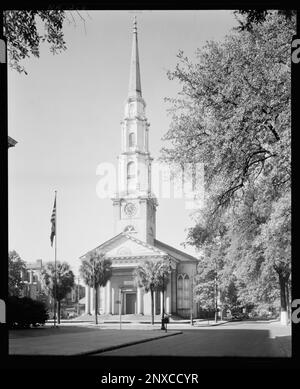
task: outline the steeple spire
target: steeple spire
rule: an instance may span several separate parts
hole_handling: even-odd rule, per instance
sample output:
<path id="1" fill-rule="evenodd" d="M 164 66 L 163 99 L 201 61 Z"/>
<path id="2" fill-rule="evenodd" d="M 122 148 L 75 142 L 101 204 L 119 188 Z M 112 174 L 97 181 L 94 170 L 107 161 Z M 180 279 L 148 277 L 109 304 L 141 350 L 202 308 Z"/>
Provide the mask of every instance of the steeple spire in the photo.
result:
<path id="1" fill-rule="evenodd" d="M 133 31 L 132 51 L 130 69 L 129 93 L 128 97 L 135 97 L 142 96 L 141 89 L 140 71 L 139 60 L 138 46 L 137 31 L 137 25 L 136 16 L 134 16 Z"/>

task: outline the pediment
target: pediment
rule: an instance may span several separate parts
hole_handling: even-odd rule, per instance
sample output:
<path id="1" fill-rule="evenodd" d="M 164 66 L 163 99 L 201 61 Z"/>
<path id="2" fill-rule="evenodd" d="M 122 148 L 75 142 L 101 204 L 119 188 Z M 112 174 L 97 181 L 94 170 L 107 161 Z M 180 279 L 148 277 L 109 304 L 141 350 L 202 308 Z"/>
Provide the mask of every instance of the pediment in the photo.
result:
<path id="1" fill-rule="evenodd" d="M 130 234 L 120 233 L 111 239 L 105 242 L 99 246 L 94 249 L 104 254 L 108 258 L 148 257 L 163 257 L 167 256 L 167 253 L 151 245 L 137 239 L 131 236 Z M 84 255 L 80 258 L 83 258 L 91 252 L 89 252 Z"/>
<path id="2" fill-rule="evenodd" d="M 150 245 L 140 241 L 136 239 L 133 239 L 127 236 L 123 236 L 122 238 L 117 240 L 112 244 L 105 250 L 105 256 L 109 258 L 135 257 L 160 256 L 164 256 L 168 254 Z"/>
<path id="3" fill-rule="evenodd" d="M 176 264 L 177 260 L 166 251 L 140 240 L 129 234 L 122 232 L 79 258 L 83 259 L 92 251 L 97 250 L 112 260 L 112 267 L 127 267 L 131 268 L 137 266 L 141 260 L 150 259 L 158 260 L 162 258 L 169 258 L 172 269 L 176 269 Z"/>

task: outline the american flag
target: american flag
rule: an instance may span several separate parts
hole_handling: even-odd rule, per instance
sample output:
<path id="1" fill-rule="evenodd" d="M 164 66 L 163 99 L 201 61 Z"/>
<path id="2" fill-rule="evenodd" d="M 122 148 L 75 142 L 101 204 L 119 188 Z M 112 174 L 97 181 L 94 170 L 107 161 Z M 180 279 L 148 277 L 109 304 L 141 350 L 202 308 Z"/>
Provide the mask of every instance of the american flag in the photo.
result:
<path id="1" fill-rule="evenodd" d="M 50 237 L 51 243 L 51 248 L 53 245 L 53 240 L 55 235 L 56 237 L 56 195 L 55 197 L 54 204 L 51 219 L 51 225 L 52 223 L 51 229 L 51 233 Z"/>

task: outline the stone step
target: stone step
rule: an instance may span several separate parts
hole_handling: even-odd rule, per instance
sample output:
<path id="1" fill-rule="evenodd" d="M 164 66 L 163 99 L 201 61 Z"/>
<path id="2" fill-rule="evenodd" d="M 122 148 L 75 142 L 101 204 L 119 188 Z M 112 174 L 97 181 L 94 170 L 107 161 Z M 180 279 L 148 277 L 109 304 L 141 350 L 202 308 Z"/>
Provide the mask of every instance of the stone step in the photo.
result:
<path id="1" fill-rule="evenodd" d="M 132 322 L 147 323 L 151 323 L 152 318 L 151 315 L 150 315 L 127 314 L 129 315 L 122 315 L 122 322 L 126 322 L 130 323 Z M 121 316 L 117 315 L 99 314 L 98 317 L 99 322 L 119 322 Z M 94 322 L 95 318 L 94 314 L 85 314 L 71 320 L 73 321 L 90 322 Z M 169 318 L 170 322 L 188 322 L 191 320 L 180 318 L 181 317 L 175 315 L 171 315 Z M 154 321 L 156 322 L 160 322 L 161 320 L 161 315 L 154 315 Z"/>

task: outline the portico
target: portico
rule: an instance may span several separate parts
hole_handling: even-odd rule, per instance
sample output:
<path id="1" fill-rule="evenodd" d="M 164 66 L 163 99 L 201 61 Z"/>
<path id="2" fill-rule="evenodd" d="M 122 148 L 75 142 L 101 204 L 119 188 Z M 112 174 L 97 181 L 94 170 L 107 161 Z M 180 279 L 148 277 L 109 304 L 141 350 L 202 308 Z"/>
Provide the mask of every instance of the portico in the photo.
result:
<path id="1" fill-rule="evenodd" d="M 120 304 L 122 307 L 122 314 L 151 314 L 151 302 L 150 293 L 146 293 L 142 288 L 137 286 L 133 274 L 135 267 L 144 259 L 159 260 L 157 259 L 168 260 L 172 269 L 169 278 L 164 296 L 165 312 L 172 313 L 172 293 L 176 299 L 176 293 L 174 279 L 176 276 L 177 260 L 170 257 L 168 253 L 158 249 L 151 245 L 141 241 L 128 234 L 122 233 L 99 246 L 95 249 L 101 251 L 108 258 L 112 261 L 112 275 L 105 287 L 98 288 L 98 314 L 120 314 Z M 94 313 L 95 305 L 94 290 L 86 285 L 86 313 Z M 162 292 L 154 292 L 154 299 L 155 313 L 160 314 L 163 301 Z M 134 252 L 141 252 L 137 257 Z M 123 255 L 126 251 L 127 255 Z"/>
<path id="2" fill-rule="evenodd" d="M 142 287 L 131 288 L 123 287 L 115 288 L 111 288 L 111 292 L 107 293 L 109 286 L 98 289 L 98 301 L 101 301 L 101 292 L 108 294 L 107 304 L 100 303 L 98 307 L 98 314 L 109 314 L 116 315 L 120 313 L 120 306 L 122 306 L 122 314 L 125 315 L 132 314 L 145 315 L 150 315 L 152 310 L 149 310 L 151 302 L 148 295 L 144 293 Z M 86 286 L 86 301 L 91 303 L 87 303 L 85 313 L 88 314 L 94 314 L 95 306 L 94 301 L 96 300 L 90 295 L 95 292 L 90 287 Z M 154 313 L 158 316 L 161 312 L 163 301 L 163 292 L 154 292 Z M 164 298 L 165 302 L 165 314 L 171 314 L 171 296 L 165 294 Z"/>

